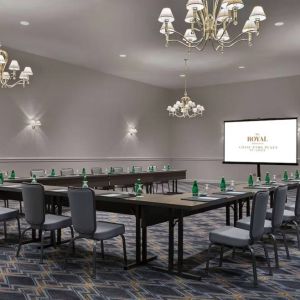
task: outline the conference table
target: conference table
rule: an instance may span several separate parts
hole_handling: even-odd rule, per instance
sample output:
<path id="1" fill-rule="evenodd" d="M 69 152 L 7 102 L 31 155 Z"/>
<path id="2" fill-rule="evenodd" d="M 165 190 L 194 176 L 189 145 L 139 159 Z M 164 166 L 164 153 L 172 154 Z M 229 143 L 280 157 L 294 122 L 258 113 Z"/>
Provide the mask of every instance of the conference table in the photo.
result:
<path id="1" fill-rule="evenodd" d="M 186 179 L 186 170 L 176 170 L 172 169 L 170 170 L 165 170 L 150 172 L 121 173 L 107 174 L 105 173 L 97 175 L 87 174 L 86 176 L 89 186 L 94 187 L 112 187 L 118 185 L 122 185 L 126 186 L 133 185 L 138 180 L 136 179 L 141 179 L 141 182 L 145 185 L 147 193 L 151 193 L 153 183 L 158 182 L 163 182 L 172 181 L 172 193 L 178 193 L 178 180 Z M 37 180 L 40 183 L 44 185 L 55 186 L 67 186 L 82 187 L 83 177 L 82 175 L 71 175 L 69 176 L 56 176 L 38 177 Z M 5 182 L 19 183 L 24 182 L 31 182 L 33 178 L 29 177 L 18 177 L 14 179 L 5 179 Z"/>
<path id="2" fill-rule="evenodd" d="M 234 214 L 234 224 L 238 219 L 243 217 L 243 204 L 248 203 L 246 213 L 248 216 L 250 213 L 250 201 L 255 193 L 260 190 L 266 190 L 273 194 L 277 185 L 254 187 L 250 188 L 243 184 L 238 184 L 235 191 L 222 192 L 216 187 L 210 188 L 208 196 L 200 197 L 199 199 L 191 198 L 191 193 L 166 195 L 158 194 L 145 194 L 139 197 L 129 193 L 100 190 L 95 190 L 96 202 L 96 209 L 100 211 L 110 212 L 131 215 L 135 216 L 136 245 L 135 246 L 135 262 L 128 266 L 129 268 L 148 263 L 157 257 L 148 257 L 147 252 L 147 228 L 167 221 L 169 225 L 168 240 L 168 260 L 167 267 L 163 268 L 151 265 L 157 270 L 163 271 L 189 278 L 197 279 L 201 276 L 183 272 L 183 265 L 184 259 L 183 255 L 184 245 L 184 218 L 216 209 L 226 207 L 226 224 L 229 225 L 231 219 L 230 212 L 230 208 L 233 208 Z M 67 187 L 53 186 L 45 186 L 45 192 L 46 200 L 58 207 L 57 213 L 61 214 L 63 206 L 69 206 L 67 194 Z M 4 183 L 0 188 L 0 199 L 7 199 L 22 200 L 21 183 Z M 178 229 L 177 246 L 177 268 L 175 269 L 174 259 L 175 239 L 174 231 L 176 224 Z M 278 185 L 287 184 L 289 189 L 296 188 L 300 182 L 291 182 L 280 183 Z"/>

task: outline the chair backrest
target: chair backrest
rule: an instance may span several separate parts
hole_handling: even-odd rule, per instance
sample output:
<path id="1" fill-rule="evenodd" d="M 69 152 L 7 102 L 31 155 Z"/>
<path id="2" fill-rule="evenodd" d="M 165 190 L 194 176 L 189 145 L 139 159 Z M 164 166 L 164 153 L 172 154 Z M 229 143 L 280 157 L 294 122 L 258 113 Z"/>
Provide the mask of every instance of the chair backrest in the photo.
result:
<path id="1" fill-rule="evenodd" d="M 43 186 L 39 184 L 23 183 L 22 186 L 22 198 L 23 198 L 25 218 L 27 222 L 31 225 L 41 225 L 44 223 L 45 219 L 45 205 L 44 188 Z"/>
<path id="2" fill-rule="evenodd" d="M 114 173 L 117 174 L 124 173 L 123 167 L 114 167 Z"/>
<path id="3" fill-rule="evenodd" d="M 299 219 L 300 221 L 300 183 L 297 188 L 296 198 L 295 205 L 295 215 L 298 221 Z"/>
<path id="4" fill-rule="evenodd" d="M 91 168 L 91 173 L 94 175 L 101 175 L 102 173 L 102 168 L 100 167 L 95 167 Z"/>
<path id="5" fill-rule="evenodd" d="M 252 241 L 260 240 L 262 237 L 264 233 L 264 226 L 266 217 L 267 205 L 268 205 L 269 193 L 268 191 L 258 191 L 255 195 L 253 201 L 251 216 L 250 227 L 250 237 Z"/>
<path id="6" fill-rule="evenodd" d="M 44 169 L 32 169 L 30 172 L 31 177 L 35 175 L 37 178 L 41 177 L 45 177 L 46 174 Z"/>
<path id="7" fill-rule="evenodd" d="M 287 198 L 287 186 L 280 186 L 276 188 L 274 197 L 272 215 L 272 229 L 275 230 L 279 228 L 282 224 L 283 220 L 283 216 Z"/>
<path id="8" fill-rule="evenodd" d="M 59 172 L 61 172 L 61 176 L 70 176 L 74 175 L 74 169 L 72 168 L 64 168 Z"/>
<path id="9" fill-rule="evenodd" d="M 92 236 L 96 230 L 96 217 L 95 196 L 94 191 L 88 188 L 76 188 L 70 187 L 68 191 L 68 196 L 71 210 L 72 222 L 74 228 L 79 234 L 87 236 Z"/>
<path id="10" fill-rule="evenodd" d="M 135 173 L 142 173 L 143 172 L 143 168 L 140 166 L 134 166 L 134 169 Z"/>

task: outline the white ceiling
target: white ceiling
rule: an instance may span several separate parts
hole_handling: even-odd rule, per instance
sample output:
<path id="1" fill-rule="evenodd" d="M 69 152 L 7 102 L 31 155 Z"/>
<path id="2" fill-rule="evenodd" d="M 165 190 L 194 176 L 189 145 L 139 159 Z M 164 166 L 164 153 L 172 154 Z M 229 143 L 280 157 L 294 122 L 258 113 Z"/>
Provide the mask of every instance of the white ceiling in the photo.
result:
<path id="1" fill-rule="evenodd" d="M 0 0 L 0 39 L 5 46 L 35 54 L 90 68 L 111 74 L 159 86 L 171 88 L 181 87 L 184 80 L 178 76 L 183 70 L 184 65 L 183 60 L 186 55 L 186 49 L 178 45 L 172 45 L 168 48 L 164 48 L 164 37 L 159 33 L 160 25 L 157 21 L 158 15 L 163 7 L 171 7 L 176 19 L 175 26 L 183 32 L 185 27 L 184 19 L 186 12 L 185 5 L 187 0 Z M 214 52 L 209 46 L 204 53 L 193 52 L 190 67 L 191 75 L 189 79 L 189 86 L 200 86 L 286 76 L 300 74 L 300 0 L 244 0 L 246 5 L 240 17 L 240 27 L 244 23 L 254 5 L 263 5 L 269 19 L 262 26 L 261 35 L 250 49 L 245 43 L 227 50 L 223 55 Z M 23 27 L 19 23 L 22 19 L 32 23 L 27 27 Z M 273 26 L 276 21 L 284 21 L 286 26 L 280 27 Z M 128 55 L 126 59 L 119 58 L 120 52 Z M 241 70 L 237 69 L 239 65 L 245 65 L 247 69 Z"/>

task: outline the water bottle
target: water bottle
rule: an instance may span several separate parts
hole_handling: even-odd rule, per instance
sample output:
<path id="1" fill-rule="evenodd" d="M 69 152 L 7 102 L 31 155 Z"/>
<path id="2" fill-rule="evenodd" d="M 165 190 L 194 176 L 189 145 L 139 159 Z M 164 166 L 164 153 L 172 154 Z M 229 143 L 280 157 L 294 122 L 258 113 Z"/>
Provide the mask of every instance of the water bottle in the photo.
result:
<path id="1" fill-rule="evenodd" d="M 199 191 L 198 182 L 195 180 L 192 187 L 192 193 L 193 197 L 197 197 L 199 195 Z"/>
<path id="2" fill-rule="evenodd" d="M 248 185 L 249 187 L 253 187 L 253 182 L 254 184 L 253 180 L 253 176 L 251 173 L 248 178 Z"/>
<path id="3" fill-rule="evenodd" d="M 82 188 L 88 188 L 88 183 L 86 175 L 84 175 L 82 186 Z"/>
<path id="4" fill-rule="evenodd" d="M 31 183 L 36 184 L 37 183 L 37 179 L 35 173 L 32 177 L 32 179 Z"/>
<path id="5" fill-rule="evenodd" d="M 283 179 L 284 181 L 288 181 L 288 178 L 289 180 L 287 169 L 284 173 Z"/>
<path id="6" fill-rule="evenodd" d="M 270 185 L 270 176 L 268 171 L 266 174 L 265 181 L 266 185 Z"/>
<path id="7" fill-rule="evenodd" d="M 226 182 L 224 177 L 222 177 L 220 184 L 220 189 L 222 192 L 226 191 Z"/>

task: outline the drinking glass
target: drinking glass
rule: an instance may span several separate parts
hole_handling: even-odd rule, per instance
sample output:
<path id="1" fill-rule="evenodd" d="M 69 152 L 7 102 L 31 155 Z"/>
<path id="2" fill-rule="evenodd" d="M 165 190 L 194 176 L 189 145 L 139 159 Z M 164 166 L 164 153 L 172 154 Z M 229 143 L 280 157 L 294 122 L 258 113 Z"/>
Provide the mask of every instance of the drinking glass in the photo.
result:
<path id="1" fill-rule="evenodd" d="M 261 182 L 260 177 L 257 177 L 256 181 L 256 185 L 259 186 L 261 185 Z"/>
<path id="2" fill-rule="evenodd" d="M 277 181 L 276 174 L 274 174 L 273 177 L 273 182 L 276 183 Z"/>
<path id="3" fill-rule="evenodd" d="M 230 187 L 230 191 L 234 191 L 235 189 L 235 181 L 233 180 L 231 180 Z"/>
<path id="4" fill-rule="evenodd" d="M 294 179 L 294 174 L 295 173 L 291 172 L 290 177 L 292 179 Z"/>

